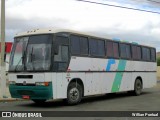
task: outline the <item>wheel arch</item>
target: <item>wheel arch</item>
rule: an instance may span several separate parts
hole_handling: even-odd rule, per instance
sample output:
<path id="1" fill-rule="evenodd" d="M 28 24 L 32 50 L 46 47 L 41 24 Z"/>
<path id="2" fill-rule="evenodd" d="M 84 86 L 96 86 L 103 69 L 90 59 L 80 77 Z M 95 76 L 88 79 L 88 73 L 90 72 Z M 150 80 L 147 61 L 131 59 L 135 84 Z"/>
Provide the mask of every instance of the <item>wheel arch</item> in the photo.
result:
<path id="1" fill-rule="evenodd" d="M 82 96 L 84 96 L 84 85 L 83 81 L 79 78 L 73 78 L 73 80 L 72 78 L 68 84 L 67 89 L 68 92 L 68 88 L 69 84 L 74 83 L 72 82 L 77 82 L 78 84 L 82 86 Z"/>

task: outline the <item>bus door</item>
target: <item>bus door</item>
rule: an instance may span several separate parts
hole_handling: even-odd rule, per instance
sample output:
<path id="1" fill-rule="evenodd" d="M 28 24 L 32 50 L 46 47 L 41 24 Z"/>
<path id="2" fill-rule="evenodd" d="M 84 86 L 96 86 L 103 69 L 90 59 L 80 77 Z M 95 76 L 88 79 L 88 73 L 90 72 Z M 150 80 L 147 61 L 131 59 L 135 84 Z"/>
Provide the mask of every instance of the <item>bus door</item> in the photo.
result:
<path id="1" fill-rule="evenodd" d="M 56 83 L 55 83 L 55 79 L 54 80 L 55 85 L 56 84 L 56 91 L 55 89 L 57 97 L 58 98 L 65 98 L 66 94 L 65 94 L 67 83 L 65 75 L 68 68 L 69 60 L 69 41 L 68 37 L 58 36 L 56 36 L 56 43 L 57 47 L 56 45 L 57 52 L 58 53 L 54 54 L 53 61 L 53 68 L 52 66 L 53 72 L 54 70 L 53 77 L 51 78 L 57 78 L 56 79 Z"/>

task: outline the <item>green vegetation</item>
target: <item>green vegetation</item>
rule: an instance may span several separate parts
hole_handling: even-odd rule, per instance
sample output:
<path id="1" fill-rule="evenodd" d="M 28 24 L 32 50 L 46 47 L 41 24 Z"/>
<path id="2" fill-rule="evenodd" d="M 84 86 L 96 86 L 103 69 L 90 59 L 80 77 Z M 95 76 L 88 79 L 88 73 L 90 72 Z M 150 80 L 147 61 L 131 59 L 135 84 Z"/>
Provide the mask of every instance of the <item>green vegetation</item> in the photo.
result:
<path id="1" fill-rule="evenodd" d="M 160 57 L 158 57 L 157 60 L 157 66 L 160 66 Z"/>

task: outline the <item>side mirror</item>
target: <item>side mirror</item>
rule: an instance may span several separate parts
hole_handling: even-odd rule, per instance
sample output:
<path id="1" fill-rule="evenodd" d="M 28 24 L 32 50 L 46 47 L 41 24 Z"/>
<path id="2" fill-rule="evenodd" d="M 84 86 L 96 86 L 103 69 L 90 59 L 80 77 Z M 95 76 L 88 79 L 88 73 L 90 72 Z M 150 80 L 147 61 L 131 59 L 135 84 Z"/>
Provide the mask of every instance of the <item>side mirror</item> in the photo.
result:
<path id="1" fill-rule="evenodd" d="M 6 52 L 4 55 L 4 61 L 6 61 Z"/>

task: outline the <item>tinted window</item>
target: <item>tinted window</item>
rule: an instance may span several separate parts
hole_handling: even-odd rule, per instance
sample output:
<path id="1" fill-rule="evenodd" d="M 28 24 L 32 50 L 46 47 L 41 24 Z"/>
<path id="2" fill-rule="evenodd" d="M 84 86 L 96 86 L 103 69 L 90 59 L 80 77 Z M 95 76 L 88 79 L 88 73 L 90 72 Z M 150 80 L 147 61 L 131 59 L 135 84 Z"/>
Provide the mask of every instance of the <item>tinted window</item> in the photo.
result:
<path id="1" fill-rule="evenodd" d="M 118 43 L 113 43 L 113 50 L 114 56 L 115 58 L 119 58 L 119 52 Z"/>
<path id="2" fill-rule="evenodd" d="M 81 55 L 88 55 L 88 39 L 84 37 L 80 37 L 80 49 Z"/>
<path id="3" fill-rule="evenodd" d="M 137 50 L 137 59 L 140 60 L 141 60 L 142 56 L 141 46 L 140 48 L 138 45 Z"/>
<path id="4" fill-rule="evenodd" d="M 121 56 L 122 58 L 126 58 L 126 49 L 125 44 L 120 44 L 120 50 Z"/>
<path id="5" fill-rule="evenodd" d="M 97 46 L 97 41 L 93 39 L 90 39 L 89 41 L 90 53 L 91 55 L 96 56 L 98 52 L 96 51 L 98 51 Z"/>
<path id="6" fill-rule="evenodd" d="M 147 48 L 147 60 L 150 61 L 151 61 L 151 53 L 149 48 Z"/>
<path id="7" fill-rule="evenodd" d="M 136 60 L 137 60 L 137 46 L 132 46 L 132 58 Z"/>
<path id="8" fill-rule="evenodd" d="M 106 44 L 106 51 L 108 52 L 106 52 L 108 57 L 113 57 L 113 42 L 109 41 L 107 41 Z"/>
<path id="9" fill-rule="evenodd" d="M 130 45 L 124 44 L 120 44 L 120 49 L 121 57 L 123 58 L 130 59 L 131 58 L 131 54 Z"/>
<path id="10" fill-rule="evenodd" d="M 77 54 L 75 55 L 80 54 L 80 44 L 79 37 L 77 36 L 71 36 L 71 48 L 72 54 Z"/>
<path id="11" fill-rule="evenodd" d="M 151 61 L 155 62 L 156 60 L 156 50 L 152 48 L 151 51 Z"/>
<path id="12" fill-rule="evenodd" d="M 126 56 L 127 54 L 126 58 L 130 59 L 131 57 L 131 50 L 130 45 L 126 45 Z"/>
<path id="13" fill-rule="evenodd" d="M 59 46 L 60 45 L 68 45 L 69 41 L 67 37 L 60 36 L 56 36 L 56 40 Z"/>
<path id="14" fill-rule="evenodd" d="M 146 61 L 150 61 L 150 49 L 145 47 L 142 47 L 142 59 Z"/>
<path id="15" fill-rule="evenodd" d="M 43 43 L 48 44 L 52 43 L 52 35 L 34 35 L 36 36 L 31 36 L 29 39 L 29 44 L 45 44 Z"/>
<path id="16" fill-rule="evenodd" d="M 58 50 L 59 49 L 58 55 L 55 55 L 54 58 L 53 70 L 56 71 L 65 71 L 67 69 L 68 61 L 69 60 L 68 57 L 68 46 L 62 45 L 63 46 L 59 46 Z"/>
<path id="17" fill-rule="evenodd" d="M 98 40 L 98 55 L 101 56 L 105 56 L 105 42 L 101 40 Z"/>
<path id="18" fill-rule="evenodd" d="M 141 47 L 133 45 L 132 46 L 132 58 L 135 60 L 140 60 L 141 58 Z"/>
<path id="19" fill-rule="evenodd" d="M 105 44 L 104 46 L 105 42 L 104 41 L 95 39 L 90 39 L 89 41 L 90 53 L 91 55 L 96 56 L 105 56 Z"/>
<path id="20" fill-rule="evenodd" d="M 79 55 L 88 55 L 88 38 L 84 37 L 83 37 L 72 35 L 71 38 L 71 48 L 72 54 Z"/>

